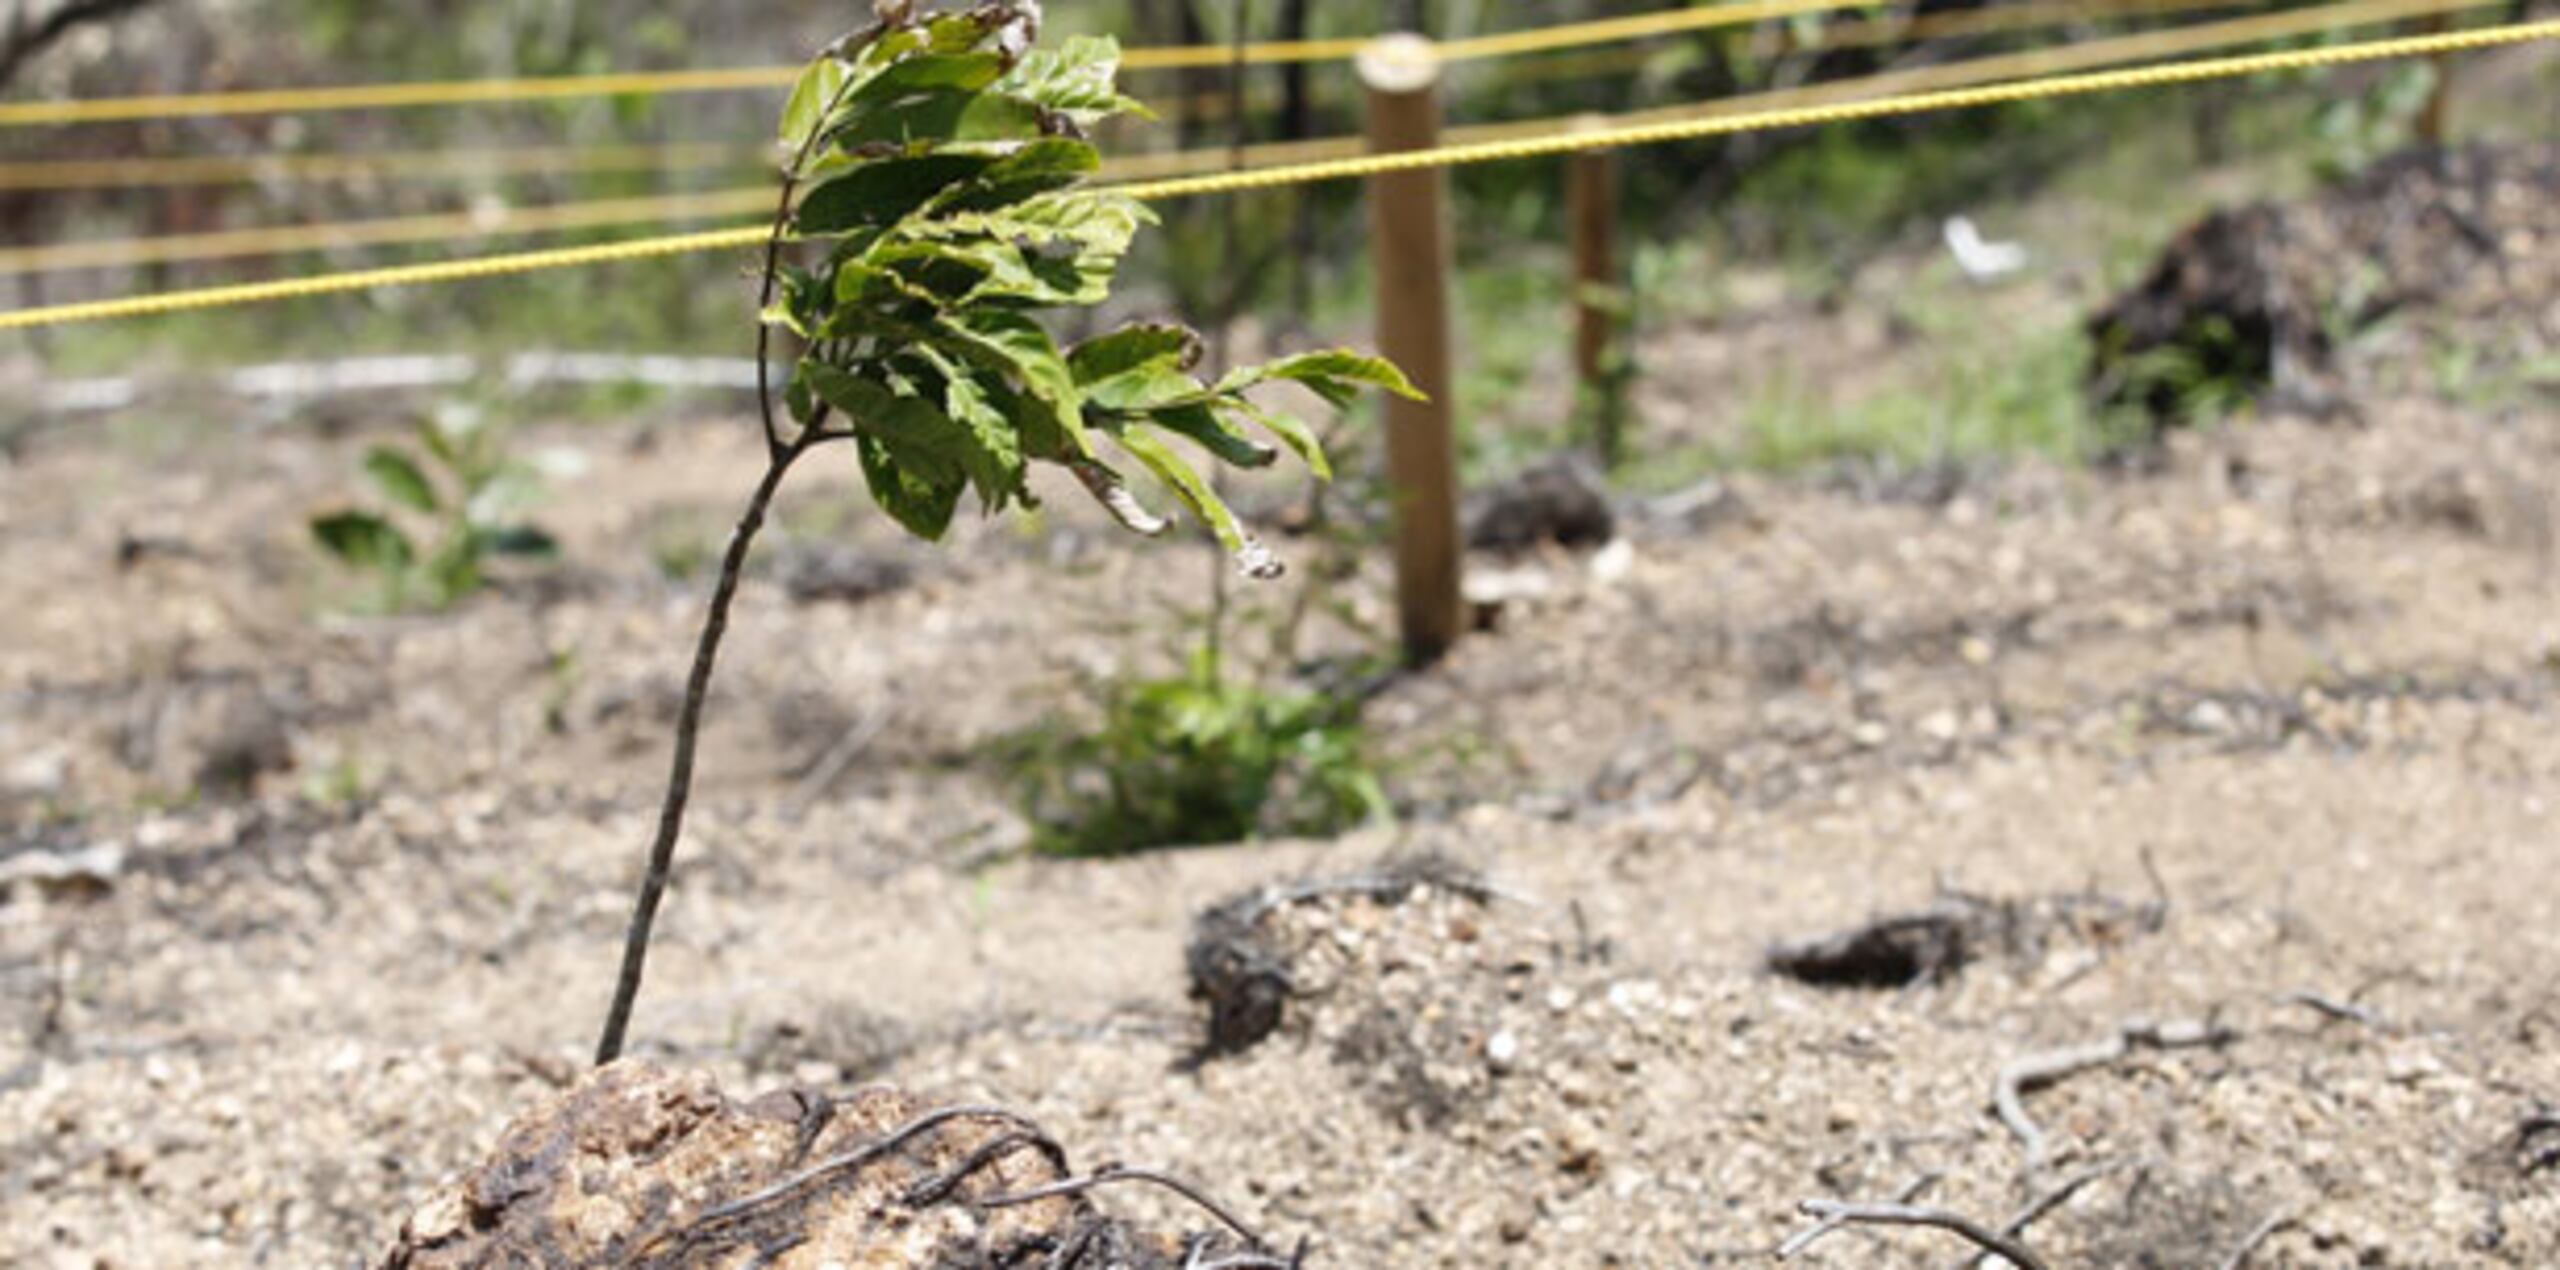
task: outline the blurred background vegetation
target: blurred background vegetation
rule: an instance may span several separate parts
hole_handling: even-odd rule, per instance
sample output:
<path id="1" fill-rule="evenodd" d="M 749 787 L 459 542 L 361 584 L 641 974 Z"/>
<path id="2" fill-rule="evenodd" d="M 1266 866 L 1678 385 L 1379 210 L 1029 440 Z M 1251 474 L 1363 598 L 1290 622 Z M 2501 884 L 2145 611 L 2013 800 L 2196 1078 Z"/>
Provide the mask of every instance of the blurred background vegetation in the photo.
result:
<path id="1" fill-rule="evenodd" d="M 2077 315 L 2135 276 L 2176 226 L 2232 194 L 2285 194 L 2354 168 L 2404 139 L 2434 71 L 2417 65 L 2080 99 L 1652 148 L 1626 157 L 1621 219 L 1638 384 L 1660 363 L 1652 336 L 1784 308 L 1870 312 L 1929 353 L 1840 386 L 1780 357 L 1732 365 L 1707 388 L 1741 423 L 1645 466 L 1640 483 L 1736 465 L 1787 468 L 1859 455 L 1902 464 L 2024 451 L 2078 456 L 2108 435 L 2075 387 L 2086 350 Z M 381 171 L 323 182 L 276 174 L 223 183 L 128 189 L 0 189 L 0 223 L 11 246 L 750 188 L 771 181 L 765 138 L 778 91 L 0 129 L 0 164 L 172 156 L 375 155 Z M 843 0 L 755 0 L 683 8 L 638 0 L 128 0 L 15 65 L 0 92 L 15 99 L 769 65 L 797 60 L 868 11 Z M 0 339 L 0 362 L 58 377 L 361 353 L 491 354 L 529 349 L 739 356 L 748 332 L 745 261 L 714 254 Z M 1981 7 L 1923 2 L 1460 66 L 1448 85 L 1454 124 L 1623 111 L 1853 77 L 2252 11 L 2253 6 L 1826 49 L 1832 25 Z M 1504 469 L 1571 436 L 1578 416 L 1566 375 L 1561 163 L 1479 165 L 1456 173 L 1469 460 Z M 1359 190 L 1340 183 L 1175 205 L 1132 269 L 1120 311 L 1175 311 L 1211 327 L 1239 317 L 1262 339 L 1359 334 L 1369 309 Z M 1053 30 L 1114 33 L 1133 46 L 1359 35 L 1406 24 L 1445 38 L 1657 10 L 1661 0 L 1060 0 L 1048 6 Z M 1165 117 L 1105 139 L 1118 154 L 1357 134 L 1361 119 L 1349 66 L 1249 68 L 1241 125 L 1229 121 L 1227 69 L 1132 72 L 1126 85 Z M 516 248 L 537 240 L 517 237 L 225 261 L 15 274 L 5 302 L 25 305 Z M 1958 213 L 2033 247 L 2034 298 L 1987 294 L 1935 250 L 1946 217 Z M 2465 113 L 2466 129 L 2531 131 L 2536 98 Z M 634 225 L 542 237 L 545 244 L 636 236 L 667 227 Z M 609 413 L 635 404 L 632 393 L 587 393 L 564 408 Z M 588 162 L 635 148 L 663 148 L 674 164 Z"/>

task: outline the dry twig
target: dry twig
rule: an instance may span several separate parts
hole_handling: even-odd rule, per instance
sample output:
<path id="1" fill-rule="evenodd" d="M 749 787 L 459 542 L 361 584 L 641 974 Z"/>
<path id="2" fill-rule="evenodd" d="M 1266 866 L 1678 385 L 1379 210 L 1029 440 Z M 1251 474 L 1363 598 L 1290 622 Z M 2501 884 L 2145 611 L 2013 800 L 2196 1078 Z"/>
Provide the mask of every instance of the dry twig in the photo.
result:
<path id="1" fill-rule="evenodd" d="M 2226 1045 L 2238 1034 L 2214 1022 L 2193 1020 L 2158 1023 L 2136 1019 L 2122 1024 L 2113 1035 L 2102 1041 L 2023 1057 L 2001 1068 L 1995 1080 L 1993 1105 L 1997 1115 L 2025 1149 L 2027 1173 L 2041 1173 L 2049 1159 L 2047 1136 L 2025 1109 L 2024 1092 L 2051 1085 L 2082 1071 L 2118 1062 L 2139 1047 L 2163 1050 Z"/>
<path id="2" fill-rule="evenodd" d="M 2298 1006 L 2310 1009 L 2333 1020 L 2353 1022 L 2377 1029 L 2386 1029 L 2389 1025 L 2384 1017 L 2370 1008 L 2311 991 L 2294 991 L 2276 998 L 2276 1004 Z"/>
<path id="3" fill-rule="evenodd" d="M 2012 1236 L 2001 1235 L 1958 1213 L 1901 1204 L 1859 1204 L 1817 1199 L 1800 1202 L 1799 1211 L 1819 1223 L 1781 1246 L 1777 1255 L 1782 1259 L 1793 1257 L 1821 1237 L 1853 1225 L 1886 1225 L 1930 1227 L 1956 1234 L 1988 1252 L 2003 1257 L 2020 1270 L 2049 1270 L 2048 1264 Z"/>
<path id="4" fill-rule="evenodd" d="M 1775 1255 L 1782 1260 L 1791 1257 L 1816 1241 L 1833 1233 L 1849 1223 L 1845 1218 L 1826 1218 L 1815 1225 L 1793 1235 L 1775 1250 Z M 1929 1172 L 1914 1178 L 1893 1196 L 1891 1203 L 1898 1205 L 1910 1205 L 1943 1177 L 1943 1173 Z"/>
<path id="5" fill-rule="evenodd" d="M 1999 1227 L 2000 1235 L 2015 1238 L 2023 1236 L 2026 1228 L 2067 1202 L 2088 1185 L 2104 1177 L 2129 1167 L 2133 1162 L 2121 1160 L 2090 1167 L 2070 1176 L 2037 1196 Z M 1982 1251 L 1963 1262 L 1964 1270 L 1980 1266 L 1991 1253 Z"/>
<path id="6" fill-rule="evenodd" d="M 2294 1223 L 2300 1215 L 2298 1209 L 2288 1206 L 2271 1213 L 2242 1238 L 2240 1242 L 2220 1264 L 2220 1270 L 2241 1270 L 2251 1255 L 2277 1232 Z"/>

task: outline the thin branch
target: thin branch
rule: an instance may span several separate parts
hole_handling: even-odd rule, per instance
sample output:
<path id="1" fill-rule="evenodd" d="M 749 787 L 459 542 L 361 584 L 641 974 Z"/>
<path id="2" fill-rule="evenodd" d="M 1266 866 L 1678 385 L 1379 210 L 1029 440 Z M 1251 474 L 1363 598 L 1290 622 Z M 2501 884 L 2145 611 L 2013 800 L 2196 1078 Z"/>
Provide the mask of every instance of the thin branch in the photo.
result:
<path id="1" fill-rule="evenodd" d="M 28 62 L 83 25 L 108 21 L 151 4 L 154 0 L 72 0 L 30 25 L 22 9 L 16 16 L 0 45 L 0 88 L 8 85 Z"/>
<path id="2" fill-rule="evenodd" d="M 712 1228 L 791 1199 L 815 1185 L 845 1174 L 856 1173 L 893 1155 L 915 1139 L 954 1122 L 974 1119 L 1003 1121 L 1016 1128 L 997 1140 L 1010 1148 L 1027 1143 L 1039 1147 L 1064 1173 L 1065 1153 L 1027 1118 L 1009 1109 L 991 1106 L 956 1106 L 925 1113 L 874 1141 L 824 1160 L 757 1191 L 706 1210 L 679 1229 L 652 1241 L 639 1255 L 652 1257 L 660 1246 L 673 1241 L 678 1252 L 690 1247 Z"/>
<path id="3" fill-rule="evenodd" d="M 1829 1217 L 1790 1237 L 1776 1249 L 1774 1255 L 1781 1260 L 1789 1259 L 1810 1245 L 1849 1224 L 1845 1217 Z M 1898 1205 L 1911 1205 L 1924 1193 L 1944 1177 L 1941 1172 L 1923 1173 L 1906 1184 L 1892 1197 L 1891 1203 Z"/>
<path id="4" fill-rule="evenodd" d="M 850 75 L 820 111 L 818 127 L 813 127 L 783 172 L 775 215 L 765 246 L 758 301 L 756 363 L 759 416 L 770 456 L 778 461 L 786 448 L 774 410 L 770 379 L 771 326 L 763 315 L 772 306 L 780 275 L 780 251 L 789 226 L 792 204 L 804 167 L 826 131 L 824 122 L 858 84 Z M 876 22 L 871 28 L 845 38 L 826 55 L 850 62 L 854 54 L 877 37 L 884 27 Z M 807 431 L 814 433 L 819 423 L 813 420 Z"/>
<path id="5" fill-rule="evenodd" d="M 2299 1006 L 2310 1009 L 2333 1020 L 2353 1022 L 2377 1029 L 2387 1029 L 2389 1025 L 2384 1017 L 2370 1008 L 2310 991 L 2297 991 L 2284 994 L 2276 999 L 2276 1004 Z"/>
<path id="6" fill-rule="evenodd" d="M 598 1067 L 620 1057 L 643 975 L 654 920 L 669 879 L 689 800 L 697 745 L 714 666 L 750 548 L 789 469 L 808 446 L 793 445 L 775 453 L 732 534 L 699 636 L 677 724 L 670 773 L 642 884 L 626 932 L 624 952 L 614 994 L 596 1053 Z"/>
<path id="7" fill-rule="evenodd" d="M 2257 1249 L 2277 1233 L 2297 1221 L 2300 1215 L 2298 1208 L 2287 1206 L 2270 1214 L 2243 1237 L 2241 1241 L 2220 1264 L 2220 1270 L 2241 1270 Z"/>
<path id="8" fill-rule="evenodd" d="M 2020 1270 L 2051 1270 L 2044 1261 L 2014 1237 L 2001 1235 L 1962 1215 L 1942 1210 L 1898 1204 L 1860 1204 L 1816 1199 L 1800 1202 L 1799 1211 L 1821 1223 L 1780 1250 L 1779 1256 L 1784 1259 L 1802 1251 L 1814 1238 L 1854 1225 L 1918 1226 L 1943 1230 L 1960 1236 L 1987 1251 L 2007 1259 Z"/>
<path id="9" fill-rule="evenodd" d="M 2088 1185 L 2129 1166 L 2131 1162 L 2121 1160 L 2091 1167 L 2073 1175 L 2043 1192 L 2003 1223 L 1998 1232 L 2004 1236 L 2021 1237 L 2029 1226 L 2067 1202 Z M 1970 1257 L 1962 1264 L 1965 1270 L 1980 1266 L 1991 1253 L 1983 1252 Z"/>
<path id="10" fill-rule="evenodd" d="M 991 1209 L 1014 1207 L 1056 1197 L 1080 1194 L 1102 1186 L 1130 1182 L 1155 1185 L 1172 1191 L 1211 1214 L 1246 1241 L 1253 1250 L 1267 1247 L 1262 1237 L 1228 1209 L 1187 1182 L 1155 1170 L 1109 1165 L 1083 1178 L 1072 1178 L 1010 1194 L 976 1201 L 976 1207 Z"/>
<path id="11" fill-rule="evenodd" d="M 2103 1041 L 2021 1057 L 2001 1068 L 1995 1079 L 1993 1104 L 1995 1112 L 2024 1148 L 2028 1173 L 2041 1172 L 2048 1160 L 2049 1150 L 2046 1135 L 2026 1110 L 2023 1096 L 2028 1090 L 2049 1086 L 2082 1071 L 2118 1062 L 2138 1047 L 2165 1050 L 2224 1045 L 2237 1038 L 2235 1032 L 2208 1021 L 2181 1021 L 2162 1024 L 2133 1019 Z"/>

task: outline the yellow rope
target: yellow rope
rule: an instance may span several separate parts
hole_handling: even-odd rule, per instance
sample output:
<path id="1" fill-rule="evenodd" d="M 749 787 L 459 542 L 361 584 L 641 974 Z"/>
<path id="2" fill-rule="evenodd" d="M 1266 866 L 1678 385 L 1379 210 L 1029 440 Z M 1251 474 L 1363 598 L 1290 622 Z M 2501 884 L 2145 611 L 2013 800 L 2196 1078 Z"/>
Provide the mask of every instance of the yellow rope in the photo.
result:
<path id="1" fill-rule="evenodd" d="M 2351 0 L 2343 2 L 2000 54 L 1837 81 L 1632 112 L 1615 118 L 1620 126 L 1657 125 L 1702 118 L 1818 106 L 1895 95 L 1964 88 L 2001 81 L 2028 80 L 2131 63 L 2185 57 L 2233 46 L 2484 7 L 2502 0 Z M 1539 123 L 1503 123 L 1452 129 L 1446 136 L 1454 143 L 1487 143 L 1541 135 L 1555 129 Z"/>
<path id="2" fill-rule="evenodd" d="M 642 196 L 349 221 L 259 227 L 198 233 L 78 241 L 0 250 L 0 276 L 93 268 L 208 261 L 382 245 L 474 239 L 770 212 L 775 193 L 769 185 L 682 194 Z M 1105 180 L 1124 181 L 1201 171 L 1200 163 L 1226 164 L 1232 152 L 1223 149 L 1107 159 L 1100 174 Z M 1252 147 L 1247 153 L 1257 164 L 1300 162 L 1359 151 L 1359 142 L 1329 140 Z"/>
<path id="3" fill-rule="evenodd" d="M 2463 31 L 2167 64 L 1886 98 L 1615 127 L 1117 186 L 1132 197 L 1159 200 L 1363 177 L 1394 172 L 1620 148 L 2095 93 L 2188 84 L 2275 72 L 2298 71 L 2396 58 L 2456 53 L 2560 37 L 2560 19 Z M 0 330 L 144 316 L 415 284 L 446 282 L 754 245 L 768 232 L 753 226 L 702 233 L 0 312 Z"/>
<path id="4" fill-rule="evenodd" d="M 402 181 L 433 178 L 667 171 L 745 166 L 767 157 L 765 149 L 729 143 L 672 143 L 597 147 L 541 146 L 462 150 L 26 161 L 0 164 L 0 190 L 56 190 L 158 186 L 201 186 L 278 181 L 349 182 L 365 180 Z"/>
<path id="5" fill-rule="evenodd" d="M 1560 155 L 1582 151 L 1636 147 L 1778 129 L 1813 126 L 2105 92 L 2176 85 L 2274 72 L 2297 71 L 2394 58 L 2453 53 L 2560 37 L 2560 19 L 2462 31 L 2175 63 L 1884 98 L 1610 127 L 1568 133 L 1452 145 L 1429 150 L 1390 153 L 1119 186 L 1121 194 L 1153 201 L 1364 177 L 1397 172 Z"/>
<path id="6" fill-rule="evenodd" d="M 1727 97 L 1617 116 L 1614 122 L 1627 125 L 1827 104 L 1909 92 L 1955 88 L 2201 52 L 2239 44 L 2496 3 L 2501 0 L 2354 0 L 2343 3 L 2079 42 L 2053 48 L 1992 55 L 1909 70 Z M 1160 179 L 1224 170 L 1231 164 L 1227 148 L 1211 148 L 1115 159 L 1116 175 L 1131 179 Z M 1247 147 L 1247 168 L 1310 163 L 1358 155 L 1367 149 L 1363 137 L 1347 136 Z M 1452 127 L 1443 134 L 1448 144 L 1476 144 L 1557 133 L 1579 125 L 1580 117 L 1548 117 Z"/>
<path id="7" fill-rule="evenodd" d="M 796 65 L 721 69 L 463 81 L 441 81 L 55 101 L 0 103 L 0 127 L 49 125 L 193 117 L 516 102 L 597 96 L 677 94 L 788 87 L 800 72 Z M 1879 0 L 1745 0 L 1734 3 L 1452 41 L 1443 51 L 1454 60 L 1471 60 L 1613 42 L 1801 14 L 1871 6 Z M 1370 41 L 1367 37 L 1247 44 L 1241 52 L 1247 65 L 1266 65 L 1348 60 Z M 1132 70 L 1203 68 L 1227 65 L 1237 51 L 1224 45 L 1127 49 L 1121 65 Z"/>
<path id="8" fill-rule="evenodd" d="M 207 186 L 250 183 L 392 181 L 581 173 L 652 172 L 747 166 L 768 157 L 762 148 L 726 142 L 613 146 L 536 146 L 484 149 L 0 162 L 0 190 L 42 191 L 80 189 Z M 1801 49 L 1834 49 L 2023 30 L 2067 22 L 2175 15 L 2245 6 L 2250 0 L 2020 0 L 2002 6 L 1907 18 L 1860 18 L 1827 26 Z M 1529 82 L 1628 72 L 1652 55 L 1640 49 L 1549 57 L 1508 77 L 1503 82 Z M 1122 159 L 1147 175 L 1168 175 L 1222 168 L 1232 156 L 1227 146 L 1208 151 L 1135 155 Z M 1343 141 L 1278 142 L 1247 151 L 1251 162 L 1298 162 L 1339 153 Z M 1183 106 L 1182 115 L 1208 120 L 1224 117 L 1227 95 L 1210 92 Z"/>
<path id="9" fill-rule="evenodd" d="M 71 242 L 36 247 L 0 249 L 0 276 L 87 268 L 217 260 L 312 251 L 556 232 L 607 226 L 726 218 L 771 210 L 777 194 L 768 187 L 518 207 L 504 207 L 325 224 L 276 226 L 153 237 Z"/>

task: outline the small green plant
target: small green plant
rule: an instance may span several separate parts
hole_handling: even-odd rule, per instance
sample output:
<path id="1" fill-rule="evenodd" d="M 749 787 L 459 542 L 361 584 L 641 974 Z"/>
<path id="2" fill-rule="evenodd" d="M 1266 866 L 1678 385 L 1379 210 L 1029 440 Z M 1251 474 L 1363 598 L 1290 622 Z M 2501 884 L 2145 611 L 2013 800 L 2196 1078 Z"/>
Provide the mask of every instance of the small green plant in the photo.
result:
<path id="1" fill-rule="evenodd" d="M 420 458 L 390 446 L 375 446 L 363 457 L 364 472 L 395 512 L 431 523 L 432 535 L 423 545 L 385 512 L 346 509 L 313 517 L 310 526 L 319 544 L 339 561 L 370 574 L 375 583 L 374 606 L 387 611 L 446 608 L 480 589 L 487 580 L 486 564 L 495 557 L 553 557 L 558 544 L 545 530 L 514 519 L 533 498 L 537 485 L 530 471 L 507 456 L 502 432 L 474 414 L 456 412 L 422 423 L 417 431 Z"/>
<path id="2" fill-rule="evenodd" d="M 2361 93 L 2339 96 L 2322 107 L 2314 123 L 2311 151 L 2313 172 L 2323 180 L 2338 181 L 2360 173 L 2385 154 L 2406 143 L 2436 86 L 2437 67 L 2423 58 L 2390 68 Z"/>
<path id="3" fill-rule="evenodd" d="M 749 550 L 787 473 L 813 451 L 847 444 L 875 502 L 916 537 L 939 539 L 971 492 L 987 513 L 1036 504 L 1026 480 L 1035 462 L 1067 470 L 1125 527 L 1151 534 L 1171 525 L 1142 504 L 1119 465 L 1135 465 L 1210 531 L 1250 577 L 1273 577 L 1280 562 L 1244 529 L 1181 445 L 1228 465 L 1262 467 L 1291 450 L 1320 478 L 1330 474 L 1320 443 L 1306 424 L 1258 405 L 1247 393 L 1272 381 L 1292 381 L 1339 408 L 1371 388 L 1410 394 L 1412 386 L 1387 362 L 1342 350 L 1301 354 L 1204 382 L 1191 373 L 1203 350 L 1198 335 L 1176 324 L 1136 324 L 1063 348 L 1037 315 L 1102 304 L 1135 234 L 1154 219 L 1135 199 L 1084 184 L 1101 163 L 1085 133 L 1103 119 L 1141 109 L 1115 87 L 1119 49 L 1111 39 L 1074 38 L 1056 49 L 1038 49 L 1039 6 L 1031 0 L 990 0 L 960 13 L 927 13 L 905 1 L 880 4 L 876 21 L 830 46 L 800 77 L 782 115 L 783 184 L 763 259 L 758 367 L 778 331 L 798 341 L 794 371 L 780 394 L 760 393 L 768 461 L 722 556 L 676 724 L 670 776 L 597 1055 L 600 1064 L 619 1056 L 681 830 L 709 680 Z"/>
<path id="4" fill-rule="evenodd" d="M 1094 687 L 1098 720 L 1086 731 L 1044 724 L 1000 746 L 999 757 L 1033 825 L 1035 850 L 1070 856 L 1108 855 L 1168 846 L 1229 842 L 1259 836 L 1328 835 L 1391 811 L 1355 698 L 1265 686 L 1201 649 L 1182 673 L 1163 677 L 1103 681 Z"/>

